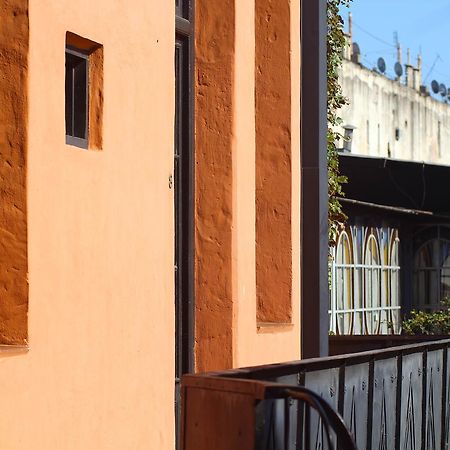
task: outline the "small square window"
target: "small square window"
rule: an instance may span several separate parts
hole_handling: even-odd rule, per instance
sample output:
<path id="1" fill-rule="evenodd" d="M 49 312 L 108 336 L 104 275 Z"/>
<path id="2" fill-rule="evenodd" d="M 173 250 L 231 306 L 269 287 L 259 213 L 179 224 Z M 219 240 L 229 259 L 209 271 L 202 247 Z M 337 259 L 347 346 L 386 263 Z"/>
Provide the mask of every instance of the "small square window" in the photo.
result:
<path id="1" fill-rule="evenodd" d="M 89 112 L 89 81 L 88 55 L 76 50 L 66 47 L 65 91 L 65 110 L 66 132 L 66 143 L 88 149 L 88 132 L 89 126 L 88 122 Z"/>

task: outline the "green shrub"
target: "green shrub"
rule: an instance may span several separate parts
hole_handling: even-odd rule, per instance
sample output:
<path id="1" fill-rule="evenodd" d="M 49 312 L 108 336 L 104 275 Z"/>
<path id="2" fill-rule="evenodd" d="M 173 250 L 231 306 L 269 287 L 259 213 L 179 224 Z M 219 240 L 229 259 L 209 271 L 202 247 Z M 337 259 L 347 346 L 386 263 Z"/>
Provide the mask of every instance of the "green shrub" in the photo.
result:
<path id="1" fill-rule="evenodd" d="M 402 326 L 404 334 L 411 335 L 445 335 L 450 334 L 450 298 L 446 298 L 441 302 L 442 306 L 439 310 L 430 312 L 413 310 L 409 319 L 403 321 Z"/>

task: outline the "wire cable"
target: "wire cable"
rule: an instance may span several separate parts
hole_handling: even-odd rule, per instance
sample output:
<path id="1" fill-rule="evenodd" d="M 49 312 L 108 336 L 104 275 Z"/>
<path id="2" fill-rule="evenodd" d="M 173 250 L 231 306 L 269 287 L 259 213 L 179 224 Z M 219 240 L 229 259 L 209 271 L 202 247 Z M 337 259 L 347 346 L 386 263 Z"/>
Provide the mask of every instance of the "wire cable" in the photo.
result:
<path id="1" fill-rule="evenodd" d="M 354 25 L 363 32 L 369 36 L 383 44 L 393 48 L 397 48 L 396 47 L 394 44 L 392 44 L 373 34 L 359 25 L 353 21 L 353 25 Z"/>

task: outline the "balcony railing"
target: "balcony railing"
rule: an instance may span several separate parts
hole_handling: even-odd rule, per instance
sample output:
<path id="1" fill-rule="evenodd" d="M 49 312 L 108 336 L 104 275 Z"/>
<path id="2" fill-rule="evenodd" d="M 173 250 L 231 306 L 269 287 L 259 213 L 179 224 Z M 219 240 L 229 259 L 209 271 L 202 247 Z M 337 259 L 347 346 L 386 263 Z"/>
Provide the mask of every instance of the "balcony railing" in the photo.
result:
<path id="1" fill-rule="evenodd" d="M 187 450 L 248 450 L 351 449 L 348 432 L 353 436 L 358 450 L 401 449 L 422 449 L 433 450 L 450 448 L 450 380 L 450 339 L 356 354 L 233 370 L 219 373 L 185 376 L 183 382 L 182 449 Z M 341 416 L 346 427 L 342 427 Z"/>

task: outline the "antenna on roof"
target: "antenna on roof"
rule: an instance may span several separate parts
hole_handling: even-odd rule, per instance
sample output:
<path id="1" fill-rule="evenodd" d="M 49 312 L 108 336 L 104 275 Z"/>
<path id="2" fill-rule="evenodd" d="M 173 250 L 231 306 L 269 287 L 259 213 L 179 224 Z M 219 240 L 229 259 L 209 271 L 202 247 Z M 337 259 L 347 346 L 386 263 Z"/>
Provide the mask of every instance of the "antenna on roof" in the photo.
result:
<path id="1" fill-rule="evenodd" d="M 399 82 L 403 74 L 402 57 L 402 52 L 401 47 L 398 36 L 398 32 L 396 30 L 394 33 L 394 40 L 395 46 L 397 50 L 397 61 L 394 66 L 394 71 L 396 75 L 396 80 Z"/>
<path id="2" fill-rule="evenodd" d="M 397 62 L 402 63 L 402 58 L 401 47 L 398 36 L 398 32 L 396 30 L 394 33 L 394 40 L 395 46 L 397 50 Z"/>
<path id="3" fill-rule="evenodd" d="M 386 65 L 385 61 L 381 56 L 377 61 L 377 67 L 380 72 L 384 74 L 386 71 Z"/>

